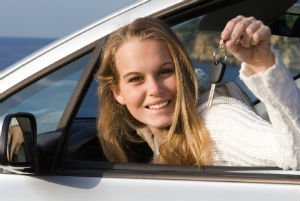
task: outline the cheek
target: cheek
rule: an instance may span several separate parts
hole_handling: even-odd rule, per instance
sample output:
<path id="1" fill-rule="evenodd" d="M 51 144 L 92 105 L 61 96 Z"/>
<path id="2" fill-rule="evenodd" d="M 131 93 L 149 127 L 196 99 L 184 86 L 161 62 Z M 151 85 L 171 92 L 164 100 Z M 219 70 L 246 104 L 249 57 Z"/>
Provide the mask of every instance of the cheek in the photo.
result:
<path id="1" fill-rule="evenodd" d="M 172 92 L 174 95 L 175 97 L 177 93 L 177 86 L 176 77 L 174 76 L 172 77 L 171 78 L 167 80 L 166 86 L 168 86 L 168 90 Z"/>
<path id="2" fill-rule="evenodd" d="M 136 89 L 134 89 L 130 87 L 123 87 L 121 90 L 122 95 L 124 99 L 125 105 L 126 105 L 128 109 L 128 107 L 138 106 L 142 104 L 143 102 L 143 92 L 142 94 L 141 90 L 134 88 Z"/>

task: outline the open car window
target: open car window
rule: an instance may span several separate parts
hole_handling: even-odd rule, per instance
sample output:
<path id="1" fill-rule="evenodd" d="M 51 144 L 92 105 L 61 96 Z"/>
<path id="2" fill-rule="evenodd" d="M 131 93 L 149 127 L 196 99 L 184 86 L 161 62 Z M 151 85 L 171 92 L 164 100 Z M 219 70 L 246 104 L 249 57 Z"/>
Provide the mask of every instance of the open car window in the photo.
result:
<path id="1" fill-rule="evenodd" d="M 203 70 L 207 74 L 209 74 L 209 70 L 213 63 L 213 53 L 218 47 L 221 32 L 202 29 L 201 25 L 203 17 L 199 17 L 175 26 L 173 29 L 183 44 L 191 59 L 195 67 Z M 286 66 L 295 80 L 296 84 L 299 83 L 300 67 L 300 23 L 299 12 L 296 8 L 292 9 L 285 14 L 279 17 L 279 20 L 269 25 L 274 33 L 271 39 L 272 45 L 281 55 Z M 239 78 L 239 71 L 241 63 L 229 54 L 226 60 L 227 67 L 222 83 L 232 81 L 238 84 L 247 94 L 249 98 L 250 98 L 255 109 L 258 114 L 265 119 L 268 119 L 267 113 L 265 107 L 251 92 Z"/>
<path id="2" fill-rule="evenodd" d="M 187 172 L 202 171 L 192 167 L 158 165 L 146 164 L 142 163 L 138 164 L 119 164 L 109 163 L 106 159 L 102 151 L 97 134 L 96 124 L 98 111 L 97 82 L 93 80 L 83 100 L 69 131 L 67 152 L 64 157 L 66 167 L 78 166 L 84 168 L 88 163 L 91 167 L 115 168 L 124 171 L 129 171 L 151 169 L 159 171 L 175 170 L 182 173 Z M 203 15 L 173 26 L 172 28 L 182 42 L 192 61 L 195 69 L 202 69 L 207 75 L 213 62 L 213 55 L 214 49 L 218 47 L 220 36 L 220 31 L 207 29 L 202 27 Z M 272 45 L 280 52 L 287 67 L 296 80 L 299 87 L 300 62 L 299 58 L 300 54 L 300 42 L 299 37 L 291 34 L 291 31 L 300 16 L 289 18 L 286 14 L 278 19 L 286 18 L 286 23 L 290 25 L 290 30 L 287 32 L 277 30 L 272 37 Z M 283 171 L 278 168 L 274 167 L 211 167 L 211 173 L 215 174 L 227 172 L 229 174 L 233 173 L 239 176 L 248 177 L 247 174 L 259 178 L 266 177 L 274 179 L 281 178 L 287 179 L 291 178 L 296 179 L 295 175 L 299 176 L 300 171 Z M 268 117 L 265 108 L 257 99 L 246 87 L 239 78 L 239 67 L 241 63 L 229 55 L 226 61 L 227 67 L 223 81 L 226 82 L 232 81 L 238 84 L 247 94 L 259 115 L 268 120 Z M 275 29 L 277 21 L 268 25 Z M 210 168 L 207 168 L 208 172 Z"/>

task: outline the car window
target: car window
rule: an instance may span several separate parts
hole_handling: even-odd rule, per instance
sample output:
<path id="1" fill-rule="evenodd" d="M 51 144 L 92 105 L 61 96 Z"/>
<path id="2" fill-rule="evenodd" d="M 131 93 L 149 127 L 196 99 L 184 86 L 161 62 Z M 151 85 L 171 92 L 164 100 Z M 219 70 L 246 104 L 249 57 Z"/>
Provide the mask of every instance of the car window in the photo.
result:
<path id="1" fill-rule="evenodd" d="M 83 56 L 72 62 L 67 64 L 56 71 L 38 80 L 15 94 L 1 103 L 0 108 L 0 116 L 5 115 L 9 113 L 18 112 L 28 112 L 32 113 L 36 117 L 37 123 L 37 132 L 40 133 L 56 130 L 58 124 L 61 116 L 76 85 L 90 57 L 90 53 Z"/>
<path id="2" fill-rule="evenodd" d="M 98 106 L 97 87 L 98 83 L 94 80 L 91 84 L 86 95 L 83 100 L 76 115 L 75 119 L 71 125 L 69 142 L 66 157 L 67 159 L 84 160 L 105 160 L 99 144 L 99 141 L 97 137 L 96 122 L 98 111 Z M 196 69 L 202 69 L 207 75 L 213 62 L 213 52 L 218 46 L 220 38 L 220 32 L 203 28 L 202 23 L 204 16 L 200 16 L 176 25 L 172 27 L 173 30 L 179 38 L 190 57 Z M 272 38 L 272 45 L 280 52 L 287 67 L 291 73 L 295 76 L 300 73 L 300 63 L 299 59 L 300 49 L 299 38 L 287 36 L 273 35 Z M 223 81 L 224 82 L 232 81 L 236 83 L 246 92 L 253 104 L 256 104 L 255 108 L 257 111 L 263 118 L 268 119 L 266 111 L 263 105 L 257 102 L 257 98 L 252 94 L 238 77 L 239 73 L 240 62 L 231 56 L 229 54 L 226 62 L 227 66 Z M 292 25 L 297 21 L 293 17 L 293 19 Z"/>
<path id="3" fill-rule="evenodd" d="M 95 80 L 93 80 L 91 86 L 90 86 L 86 95 L 77 113 L 76 118 L 95 118 L 97 117 L 98 109 L 98 98 L 97 94 L 98 84 Z"/>
<path id="4" fill-rule="evenodd" d="M 213 62 L 213 54 L 218 46 L 220 38 L 220 32 L 208 30 L 202 27 L 202 22 L 203 16 L 201 16 L 181 23 L 172 27 L 174 31 L 182 43 L 190 57 L 196 69 L 202 69 L 207 74 L 209 74 L 209 70 Z M 297 37 L 292 37 L 273 35 L 272 40 L 273 46 L 280 52 L 287 67 L 294 77 L 300 72 L 300 61 L 296 58 L 300 58 L 300 39 Z M 258 113 L 267 120 L 266 111 L 263 104 L 257 103 L 257 99 L 238 77 L 239 73 L 239 68 L 241 63 L 229 54 L 226 60 L 227 66 L 223 80 L 225 82 L 233 81 L 239 85 L 246 93 L 253 103 Z M 98 110 L 97 82 L 93 81 L 83 102 L 76 117 L 79 118 L 96 118 Z M 291 31 L 296 24 L 299 17 L 294 15 L 286 14 L 285 17 L 289 23 L 289 28 Z"/>
<path id="5" fill-rule="evenodd" d="M 177 25 L 173 27 L 173 31 L 175 32 L 191 59 L 193 64 L 196 69 L 201 69 L 208 76 L 211 67 L 213 63 L 214 58 L 213 54 L 216 53 L 218 57 L 223 57 L 223 52 L 218 49 L 220 40 L 220 32 L 212 30 L 207 29 L 202 27 L 202 20 L 205 18 L 202 16 L 197 18 L 196 18 Z M 240 82 L 238 78 L 238 73 L 240 62 L 234 58 L 234 57 L 227 53 L 227 58 L 225 62 L 227 67 L 223 79 L 223 83 L 231 81 Z M 206 86 L 203 87 L 209 87 L 209 82 L 205 82 Z M 253 97 L 249 94 L 251 98 L 255 99 L 253 95 Z"/>
<path id="6" fill-rule="evenodd" d="M 173 29 L 183 44 L 191 59 L 195 67 L 203 70 L 207 75 L 213 62 L 213 53 L 218 47 L 221 32 L 201 29 L 201 21 L 204 17 L 199 17 L 175 26 Z M 280 17 L 275 23 L 270 25 L 272 29 L 279 29 L 277 24 L 280 22 L 280 30 L 274 30 L 274 32 L 282 35 L 272 35 L 271 41 L 274 48 L 280 53 L 287 68 L 293 77 L 297 77 L 300 72 L 300 59 L 299 61 L 300 53 L 300 20 L 299 15 L 293 14 L 286 14 Z M 239 78 L 239 70 L 240 62 L 235 59 L 228 53 L 226 62 L 227 66 L 223 80 L 223 82 L 233 81 L 239 85 L 246 93 L 252 102 L 258 114 L 263 118 L 268 120 L 268 117 L 265 106 L 260 102 L 256 98 Z M 295 11 L 299 11 L 299 9 Z"/>

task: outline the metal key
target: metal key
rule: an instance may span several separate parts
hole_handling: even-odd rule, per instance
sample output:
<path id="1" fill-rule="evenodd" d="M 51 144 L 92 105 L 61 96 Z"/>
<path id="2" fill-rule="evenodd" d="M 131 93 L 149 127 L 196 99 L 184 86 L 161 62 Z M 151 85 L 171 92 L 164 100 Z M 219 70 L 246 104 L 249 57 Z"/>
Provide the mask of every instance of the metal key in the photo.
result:
<path id="1" fill-rule="evenodd" d="M 211 87 L 208 99 L 208 105 L 206 105 L 210 108 L 212 104 L 215 90 L 216 84 L 220 83 L 221 82 L 224 75 L 225 70 L 226 68 L 226 64 L 224 62 L 216 61 L 215 61 L 212 66 L 210 72 L 209 76 L 211 84 Z"/>

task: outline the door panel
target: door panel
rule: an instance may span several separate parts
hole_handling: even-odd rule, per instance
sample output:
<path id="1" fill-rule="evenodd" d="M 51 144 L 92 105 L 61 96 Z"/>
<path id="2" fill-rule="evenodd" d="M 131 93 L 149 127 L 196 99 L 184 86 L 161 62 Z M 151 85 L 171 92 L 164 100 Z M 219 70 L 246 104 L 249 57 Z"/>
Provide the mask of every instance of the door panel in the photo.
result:
<path id="1" fill-rule="evenodd" d="M 126 200 L 135 201 L 171 200 L 169 201 L 196 200 L 215 201 L 219 200 L 226 201 L 256 200 L 273 201 L 280 201 L 284 200 L 295 201 L 299 201 L 300 195 L 300 185 L 294 185 L 266 184 L 227 182 L 185 181 L 186 180 L 166 180 L 144 179 L 131 179 L 109 178 L 89 177 L 57 176 L 37 177 L 22 175 L 17 175 L 1 174 L 0 179 L 4 185 L 0 188 L 1 200 L 11 201 L 20 200 L 24 201 L 47 200 L 63 201 L 68 200 L 77 201 L 81 200 L 97 201 L 101 200 L 110 201 Z"/>

